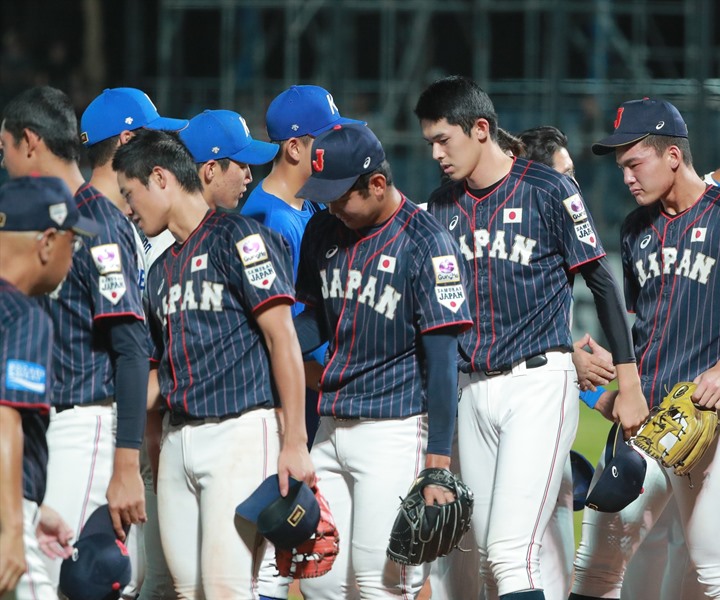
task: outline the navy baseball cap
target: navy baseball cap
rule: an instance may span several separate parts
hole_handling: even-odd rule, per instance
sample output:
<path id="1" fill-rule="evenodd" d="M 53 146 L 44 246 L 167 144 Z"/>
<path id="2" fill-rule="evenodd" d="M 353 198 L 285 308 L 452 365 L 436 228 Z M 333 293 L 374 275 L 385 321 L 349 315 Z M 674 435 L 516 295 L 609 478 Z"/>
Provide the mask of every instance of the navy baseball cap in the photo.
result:
<path id="1" fill-rule="evenodd" d="M 0 187 L 0 231 L 44 231 L 49 228 L 66 231 L 70 230 L 78 234 L 90 237 L 98 234 L 101 230 L 96 222 L 80 215 L 72 193 L 64 181 L 56 177 L 29 176 L 11 179 Z"/>
<path id="2" fill-rule="evenodd" d="M 572 473 L 573 489 L 573 510 L 578 511 L 582 510 L 586 501 L 588 492 L 594 473 L 594 467 L 582 454 L 574 450 L 570 450 L 570 457 Z"/>
<path id="3" fill-rule="evenodd" d="M 664 100 L 658 99 L 644 98 L 642 99 L 625 102 L 618 109 L 614 125 L 614 133 L 592 145 L 592 152 L 597 155 L 604 155 L 612 152 L 618 147 L 639 141 L 650 135 L 658 135 L 688 138 L 688 127 L 676 107 Z"/>
<path id="4" fill-rule="evenodd" d="M 587 497 L 586 506 L 601 512 L 619 512 L 642 494 L 647 465 L 643 456 L 629 444 L 624 441 L 622 431 L 618 424 L 614 424 L 610 430 L 605 448 L 605 467 Z"/>
<path id="5" fill-rule="evenodd" d="M 141 90 L 134 88 L 114 88 L 106 89 L 88 105 L 81 118 L 81 141 L 87 147 L 117 135 L 126 130 L 131 131 L 140 128 L 171 131 L 178 131 L 187 126 L 188 120 L 161 117 L 149 97 Z"/>
<path id="6" fill-rule="evenodd" d="M 329 203 L 337 200 L 347 192 L 361 175 L 374 171 L 385 159 L 385 153 L 379 140 L 368 126 L 358 124 L 336 125 L 315 139 L 312 148 L 312 174 L 295 196 L 299 198 L 306 198 L 316 202 Z"/>
<path id="7" fill-rule="evenodd" d="M 317 136 L 336 125 L 353 123 L 365 125 L 365 122 L 342 117 L 330 93 L 322 87 L 313 85 L 293 85 L 275 98 L 270 104 L 266 113 L 266 125 L 269 138 L 273 141 L 282 141 L 294 137 L 300 137 L 306 135 Z"/>
<path id="8" fill-rule="evenodd" d="M 131 565 L 127 547 L 116 537 L 107 505 L 103 505 L 94 511 L 86 522 L 75 544 L 72 556 L 63 560 L 61 567 L 59 589 L 70 600 L 109 600 L 119 598 L 121 592 L 131 579 Z M 128 525 L 125 534 L 129 532 Z"/>
<path id="9" fill-rule="evenodd" d="M 276 144 L 255 140 L 251 137 L 249 129 L 243 117 L 237 113 L 229 110 L 206 110 L 191 119 L 187 127 L 180 132 L 180 137 L 193 156 L 196 163 L 202 163 L 212 160 L 227 158 L 242 163 L 253 165 L 265 164 L 273 159 L 277 153 L 279 148 Z"/>
<path id="10" fill-rule="evenodd" d="M 316 531 L 320 518 L 320 507 L 312 490 L 306 483 L 290 478 L 290 488 L 286 497 L 280 495 L 278 474 L 269 477 L 243 502 L 236 509 L 236 514 L 256 524 L 259 532 L 277 547 L 290 549 L 309 539 Z"/>

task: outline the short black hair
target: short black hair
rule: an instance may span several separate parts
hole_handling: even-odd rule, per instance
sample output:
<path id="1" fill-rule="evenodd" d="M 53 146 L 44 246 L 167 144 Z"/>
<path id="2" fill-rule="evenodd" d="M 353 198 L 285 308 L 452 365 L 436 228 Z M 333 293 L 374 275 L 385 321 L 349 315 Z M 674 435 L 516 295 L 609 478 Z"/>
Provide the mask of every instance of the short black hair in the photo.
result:
<path id="1" fill-rule="evenodd" d="M 654 149 L 659 157 L 668 148 L 673 145 L 678 147 L 682 151 L 683 161 L 686 166 L 692 166 L 693 160 L 688 138 L 684 137 L 676 137 L 650 134 L 641 141 Z"/>
<path id="2" fill-rule="evenodd" d="M 393 184 L 392 174 L 389 162 L 387 160 L 383 160 L 377 168 L 372 171 L 359 176 L 348 192 L 359 191 L 363 197 L 368 197 L 369 184 L 370 180 L 374 175 L 379 174 L 384 176 L 388 187 L 392 186 Z"/>
<path id="3" fill-rule="evenodd" d="M 436 122 L 444 118 L 451 125 L 459 125 L 468 136 L 479 118 L 486 119 L 490 125 L 489 129 L 491 138 L 497 142 L 498 117 L 491 99 L 473 80 L 460 76 L 449 76 L 434 82 L 423 91 L 416 104 L 414 111 L 418 119 Z"/>
<path id="4" fill-rule="evenodd" d="M 86 152 L 91 169 L 105 165 L 111 161 L 117 148 L 120 136 L 119 134 L 86 147 Z"/>
<path id="5" fill-rule="evenodd" d="M 550 167 L 554 167 L 553 155 L 562 148 L 568 149 L 568 140 L 565 134 L 559 129 L 553 126 L 540 126 L 534 128 L 528 129 L 519 134 L 519 137 L 525 146 L 526 151 L 525 158 L 542 163 Z"/>
<path id="6" fill-rule="evenodd" d="M 3 112 L 4 129 L 11 134 L 16 144 L 22 139 L 24 130 L 29 129 L 41 138 L 52 154 L 67 162 L 79 162 L 81 147 L 77 117 L 70 98 L 62 91 L 50 86 L 37 86 L 23 91 L 8 102 Z"/>
<path id="7" fill-rule="evenodd" d="M 149 179 L 153 169 L 158 166 L 172 172 L 183 189 L 190 193 L 198 192 L 202 193 L 202 186 L 193 157 L 182 142 L 176 132 L 169 132 L 157 130 L 139 129 L 128 142 L 118 148 L 113 159 L 112 166 L 115 171 L 124 173 L 128 178 L 139 180 L 146 188 L 149 184 Z"/>

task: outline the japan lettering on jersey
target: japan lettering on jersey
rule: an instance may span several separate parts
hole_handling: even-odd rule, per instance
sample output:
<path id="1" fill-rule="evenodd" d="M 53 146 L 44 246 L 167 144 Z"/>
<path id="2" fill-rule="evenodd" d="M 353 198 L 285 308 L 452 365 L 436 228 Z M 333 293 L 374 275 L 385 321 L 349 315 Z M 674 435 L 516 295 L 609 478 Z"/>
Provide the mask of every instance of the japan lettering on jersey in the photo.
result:
<path id="1" fill-rule="evenodd" d="M 144 320 L 144 316 L 139 281 L 137 245 L 133 226 L 121 211 L 91 185 L 85 183 L 74 196 L 81 215 L 95 220 L 101 227 L 100 234 L 88 241 L 74 256 L 72 266 L 66 278 L 55 291 L 40 300 L 53 319 L 57 342 L 53 346 L 55 372 L 52 403 L 56 406 L 72 406 L 101 401 L 114 396 L 114 371 L 109 351 L 109 341 L 97 331 L 103 319 L 120 317 Z"/>
<path id="2" fill-rule="evenodd" d="M 450 326 L 463 330 L 470 326 L 467 297 L 463 281 L 463 265 L 459 262 L 457 246 L 436 220 L 405 198 L 392 218 L 380 228 L 363 237 L 345 227 L 340 221 L 324 210 L 311 219 L 303 239 L 297 285 L 298 298 L 318 310 L 324 321 L 326 331 L 331 333 L 329 356 L 321 381 L 320 414 L 342 417 L 401 418 L 425 411 L 421 362 L 418 358 L 419 333 Z"/>
<path id="3" fill-rule="evenodd" d="M 49 422 L 50 396 L 52 376 L 52 350 L 53 328 L 51 319 L 34 300 L 26 296 L 5 280 L 0 279 L 0 404 L 16 409 L 20 413 L 23 432 L 23 497 L 40 504 L 45 494 L 48 454 L 45 435 Z"/>
<path id="4" fill-rule="evenodd" d="M 282 237 L 254 220 L 235 214 L 210 211 L 201 224 L 183 244 L 175 244 L 158 258 L 149 273 L 147 291 L 152 334 L 155 345 L 154 359 L 159 362 L 158 376 L 162 395 L 173 412 L 201 418 L 240 414 L 257 406 L 273 406 L 272 378 L 267 349 L 253 314 L 273 300 L 291 305 L 294 301 L 292 264 L 287 246 Z"/>
<path id="5" fill-rule="evenodd" d="M 449 182 L 434 192 L 428 203 L 428 209 L 458 242 L 462 257 L 469 269 L 469 304 L 475 326 L 461 338 L 461 369 L 466 372 L 504 369 L 518 361 L 552 348 L 572 349 L 570 318 L 572 291 L 571 272 L 581 265 L 605 255 L 590 214 L 574 181 L 544 165 L 518 158 L 505 178 L 491 191 L 476 196 L 463 182 Z"/>
<path id="6" fill-rule="evenodd" d="M 720 191 L 713 186 L 689 209 L 678 215 L 670 215 L 662 211 L 659 202 L 649 207 L 640 207 L 628 216 L 622 229 L 622 254 L 627 309 L 636 313 L 633 331 L 643 391 L 651 406 L 657 405 L 676 381 L 690 381 L 720 361 Z"/>

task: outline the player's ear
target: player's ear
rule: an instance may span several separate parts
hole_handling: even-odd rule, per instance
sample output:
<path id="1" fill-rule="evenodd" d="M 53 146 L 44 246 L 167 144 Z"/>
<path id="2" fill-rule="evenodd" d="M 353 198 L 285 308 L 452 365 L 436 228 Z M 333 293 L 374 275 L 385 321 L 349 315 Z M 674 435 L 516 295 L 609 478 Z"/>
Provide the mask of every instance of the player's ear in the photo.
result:
<path id="1" fill-rule="evenodd" d="M 42 264 L 46 264 L 50 261 L 55 245 L 56 245 L 58 233 L 56 229 L 52 228 L 49 228 L 37 235 L 36 241 L 36 245 L 38 256 Z"/>
<path id="2" fill-rule="evenodd" d="M 161 189 L 165 189 L 169 182 L 168 174 L 163 168 L 159 166 L 155 166 L 152 170 L 148 181 L 153 181 Z"/>
<path id="3" fill-rule="evenodd" d="M 382 196 L 385 192 L 387 188 L 387 181 L 385 176 L 380 173 L 376 173 L 370 177 L 368 184 L 368 189 L 372 195 L 377 196 Z"/>
<path id="4" fill-rule="evenodd" d="M 216 171 L 219 167 L 218 163 L 212 159 L 204 163 L 203 163 L 199 170 L 199 174 L 202 182 L 206 185 L 210 183 L 215 177 Z"/>
<path id="5" fill-rule="evenodd" d="M 670 166 L 675 172 L 683 162 L 683 156 L 682 151 L 678 146 L 672 145 L 666 150 L 665 154 Z"/>
<path id="6" fill-rule="evenodd" d="M 31 156 L 38 148 L 42 140 L 42 139 L 36 132 L 26 127 L 23 131 L 22 141 L 26 142 L 27 152 L 27 157 Z"/>
<path id="7" fill-rule="evenodd" d="M 490 135 L 490 125 L 486 118 L 478 118 L 476 120 L 471 133 L 471 136 L 474 137 L 480 141 L 484 141 L 488 139 Z"/>
<path id="8" fill-rule="evenodd" d="M 127 143 L 135 136 L 134 132 L 129 130 L 124 130 L 119 134 L 120 144 L 123 145 Z"/>

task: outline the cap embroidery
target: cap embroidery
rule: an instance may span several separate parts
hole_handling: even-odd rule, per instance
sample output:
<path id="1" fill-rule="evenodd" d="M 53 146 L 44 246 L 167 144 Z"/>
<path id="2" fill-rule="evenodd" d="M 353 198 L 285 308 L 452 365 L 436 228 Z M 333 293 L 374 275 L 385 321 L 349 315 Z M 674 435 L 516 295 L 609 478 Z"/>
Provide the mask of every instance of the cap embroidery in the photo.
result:
<path id="1" fill-rule="evenodd" d="M 131 125 L 133 123 L 134 119 L 131 117 L 126 117 L 124 122 L 129 125 Z"/>
<path id="2" fill-rule="evenodd" d="M 316 149 L 316 154 L 317 158 L 312 161 L 313 170 L 317 172 L 323 171 L 324 167 L 324 155 L 325 149 Z"/>
<path id="3" fill-rule="evenodd" d="M 659 130 L 663 128 L 665 124 L 665 122 L 664 121 L 660 121 L 656 126 L 656 130 Z"/>
<path id="4" fill-rule="evenodd" d="M 623 107 L 619 107 L 617 111 L 616 118 L 614 122 L 614 127 L 616 130 L 619 126 L 621 122 L 624 109 Z"/>
<path id="5" fill-rule="evenodd" d="M 371 157 L 367 156 L 363 164 L 363 168 L 366 169 L 367 169 L 370 164 L 371 160 Z"/>
<path id="6" fill-rule="evenodd" d="M 216 146 L 211 149 L 211 150 L 214 154 L 218 154 L 220 150 L 220 148 Z"/>

